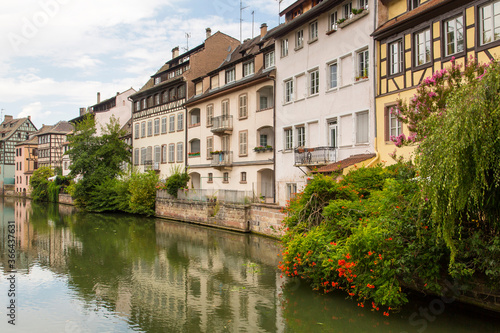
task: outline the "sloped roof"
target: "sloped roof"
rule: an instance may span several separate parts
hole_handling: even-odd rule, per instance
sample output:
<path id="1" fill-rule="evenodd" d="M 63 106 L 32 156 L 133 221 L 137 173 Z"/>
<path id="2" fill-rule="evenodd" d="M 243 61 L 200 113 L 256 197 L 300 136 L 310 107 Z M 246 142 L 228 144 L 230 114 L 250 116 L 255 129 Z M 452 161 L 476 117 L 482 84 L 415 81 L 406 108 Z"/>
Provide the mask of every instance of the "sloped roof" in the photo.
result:
<path id="1" fill-rule="evenodd" d="M 66 134 L 72 131 L 73 130 L 73 126 L 67 121 L 60 121 L 54 125 L 43 125 L 43 126 L 35 135 L 39 136 L 45 134 L 50 134 L 48 133 L 55 134 Z"/>
<path id="2" fill-rule="evenodd" d="M 312 172 L 315 173 L 331 173 L 337 171 L 343 170 L 343 169 L 353 165 L 361 163 L 370 159 L 371 159 L 377 155 L 375 154 L 356 154 L 358 155 L 353 155 L 346 159 L 333 163 L 330 164 L 320 168 L 315 171 Z"/>
<path id="3" fill-rule="evenodd" d="M 16 145 L 16 146 L 27 145 L 37 145 L 38 143 L 38 137 L 35 135 L 30 135 L 30 138 L 27 140 L 21 142 L 17 144 Z"/>
<path id="4" fill-rule="evenodd" d="M 19 128 L 26 120 L 30 120 L 27 118 L 15 118 L 17 119 L 12 119 L 4 120 L 0 125 L 0 136 L 2 135 L 4 136 L 0 138 L 0 141 L 5 141 L 9 139 Z"/>
<path id="5" fill-rule="evenodd" d="M 383 38 L 394 33 L 399 30 L 414 26 L 417 23 L 423 22 L 429 19 L 426 15 L 438 8 L 447 4 L 451 4 L 455 8 L 471 1 L 469 0 L 430 0 L 422 4 L 416 8 L 410 11 L 408 11 L 381 24 L 371 35 L 377 39 Z M 419 22 L 414 22 L 416 20 Z"/>

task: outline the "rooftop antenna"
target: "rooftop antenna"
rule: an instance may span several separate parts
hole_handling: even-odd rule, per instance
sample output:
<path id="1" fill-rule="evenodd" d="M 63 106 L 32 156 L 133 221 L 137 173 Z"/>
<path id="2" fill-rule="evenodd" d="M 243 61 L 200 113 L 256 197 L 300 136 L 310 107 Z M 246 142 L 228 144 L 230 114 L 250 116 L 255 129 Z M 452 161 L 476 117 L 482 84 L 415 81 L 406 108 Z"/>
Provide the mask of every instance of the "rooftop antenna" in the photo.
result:
<path id="1" fill-rule="evenodd" d="M 185 49 L 183 46 L 183 50 L 184 48 L 186 52 L 189 51 L 189 38 L 191 37 L 191 33 L 185 33 L 186 41 L 186 45 Z"/>
<path id="2" fill-rule="evenodd" d="M 278 0 L 279 4 L 279 8 L 278 19 L 279 20 L 278 24 L 280 24 L 280 20 L 281 16 L 280 15 L 281 11 L 280 7 L 282 2 L 284 1 L 282 0 Z"/>
<path id="3" fill-rule="evenodd" d="M 251 15 L 252 13 L 252 40 L 254 37 L 254 11 L 252 11 Z"/>
<path id="4" fill-rule="evenodd" d="M 240 42 L 242 42 L 242 24 L 243 20 L 242 17 L 242 13 L 244 9 L 248 8 L 248 6 L 244 7 L 243 8 L 242 0 L 240 0 Z"/>

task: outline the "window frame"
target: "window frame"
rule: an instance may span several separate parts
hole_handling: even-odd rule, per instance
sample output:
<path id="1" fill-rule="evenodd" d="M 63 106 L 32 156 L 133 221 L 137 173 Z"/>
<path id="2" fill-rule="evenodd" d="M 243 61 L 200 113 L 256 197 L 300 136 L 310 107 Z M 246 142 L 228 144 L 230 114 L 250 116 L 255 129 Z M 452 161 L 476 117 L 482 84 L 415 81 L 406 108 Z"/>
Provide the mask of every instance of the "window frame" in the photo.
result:
<path id="1" fill-rule="evenodd" d="M 369 51 L 368 47 L 363 49 L 356 52 L 356 66 L 357 64 L 356 76 L 360 79 L 367 79 L 370 77 L 369 68 Z"/>
<path id="2" fill-rule="evenodd" d="M 177 114 L 177 131 L 183 131 L 184 129 L 184 122 L 183 118 L 184 114 L 185 113 L 181 112 Z M 201 119 L 201 116 L 200 117 Z"/>
<path id="3" fill-rule="evenodd" d="M 212 155 L 211 154 L 213 151 L 213 146 L 214 138 L 213 136 L 210 136 L 206 137 L 206 154 L 207 159 L 211 160 L 212 159 Z"/>
<path id="4" fill-rule="evenodd" d="M 238 154 L 240 157 L 247 156 L 248 156 L 248 130 L 243 130 L 238 133 Z"/>
<path id="5" fill-rule="evenodd" d="M 334 31 L 338 29 L 337 25 L 338 17 L 338 12 L 339 11 L 335 10 L 330 13 L 329 14 L 329 31 Z"/>
<path id="6" fill-rule="evenodd" d="M 400 75 L 404 73 L 404 50 L 403 39 L 399 39 L 392 42 L 388 43 L 388 54 L 389 58 L 388 65 L 388 71 L 389 75 Z M 398 58 L 396 64 L 394 61 L 394 54 L 395 54 L 392 49 L 393 45 L 397 45 L 397 51 L 396 51 L 399 58 Z M 396 67 L 397 65 L 397 71 L 393 71 L 395 65 Z"/>
<path id="7" fill-rule="evenodd" d="M 151 119 L 147 121 L 147 136 L 150 137 L 153 135 L 153 119 L 152 121 Z"/>
<path id="8" fill-rule="evenodd" d="M 224 172 L 223 175 L 223 181 L 221 182 L 225 183 L 229 183 L 229 172 Z"/>
<path id="9" fill-rule="evenodd" d="M 160 134 L 160 118 L 155 118 L 154 121 L 154 126 L 153 133 L 155 136 Z"/>
<path id="10" fill-rule="evenodd" d="M 145 138 L 146 136 L 146 121 L 142 121 L 141 124 L 141 138 Z"/>
<path id="11" fill-rule="evenodd" d="M 239 119 L 244 119 L 248 118 L 248 96 L 246 93 L 238 96 L 238 115 Z M 242 99 L 244 100 L 244 104 L 242 103 Z"/>
<path id="12" fill-rule="evenodd" d="M 329 89 L 337 89 L 338 87 L 338 72 L 339 66 L 337 61 L 333 61 L 328 64 L 328 69 L 329 73 L 328 78 L 329 78 L 328 82 L 329 86 Z M 332 77 L 333 79 L 332 72 L 332 67 L 335 67 L 335 85 L 331 84 L 333 83 Z"/>
<path id="13" fill-rule="evenodd" d="M 225 84 L 228 84 L 234 82 L 236 79 L 236 72 L 235 67 L 231 67 L 233 68 L 227 69 L 225 71 Z"/>
<path id="14" fill-rule="evenodd" d="M 297 147 L 306 147 L 306 131 L 305 126 L 298 126 L 296 127 L 297 135 Z"/>
<path id="15" fill-rule="evenodd" d="M 275 52 L 274 50 L 264 54 L 264 68 L 267 69 L 275 66 Z"/>
<path id="16" fill-rule="evenodd" d="M 242 171 L 241 173 L 240 171 L 240 183 L 246 184 L 247 182 L 247 173 L 246 171 Z"/>
<path id="17" fill-rule="evenodd" d="M 176 162 L 179 163 L 183 163 L 184 161 L 184 151 L 183 142 L 178 142 L 176 146 L 176 151 L 177 149 L 176 156 Z"/>
<path id="18" fill-rule="evenodd" d="M 293 129 L 290 127 L 284 129 L 284 149 L 285 151 L 289 151 L 294 149 L 293 144 Z"/>
<path id="19" fill-rule="evenodd" d="M 432 64 L 432 53 L 433 55 L 432 48 L 432 40 L 431 26 L 421 30 L 413 34 L 413 47 L 412 51 L 413 53 L 413 57 L 414 67 L 428 66 L 428 65 Z M 427 45 L 429 48 L 429 60 L 419 64 L 420 50 L 419 45 L 424 45 L 424 55 L 425 59 L 427 54 L 426 49 Z M 420 35 L 424 36 L 424 41 L 422 44 L 418 43 L 419 39 L 418 39 Z M 427 39 L 428 36 L 428 41 Z"/>
<path id="20" fill-rule="evenodd" d="M 206 122 L 206 126 L 209 127 L 213 126 L 213 114 L 214 104 L 208 104 L 206 107 L 206 113 L 207 117 Z"/>
<path id="21" fill-rule="evenodd" d="M 161 118 L 161 134 L 163 134 L 167 133 L 167 118 L 166 116 Z"/>
<path id="22" fill-rule="evenodd" d="M 169 118 L 169 128 L 168 128 L 170 133 L 175 132 L 175 113 L 174 115 L 170 115 Z"/>
<path id="23" fill-rule="evenodd" d="M 254 74 L 255 73 L 255 69 L 254 60 L 243 63 L 242 67 L 243 73 L 243 77 L 247 77 Z"/>
<path id="24" fill-rule="evenodd" d="M 318 40 L 318 22 L 317 20 L 312 22 L 309 25 L 309 41 L 307 42 L 311 43 L 317 40 Z"/>
<path id="25" fill-rule="evenodd" d="M 139 139 L 140 137 L 140 123 L 135 123 L 134 126 L 134 139 Z"/>
<path id="26" fill-rule="evenodd" d="M 168 163 L 175 163 L 175 143 L 170 143 L 168 146 Z"/>
<path id="27" fill-rule="evenodd" d="M 442 43 L 443 47 L 443 54 L 448 57 L 465 52 L 465 38 L 464 19 L 464 15 L 460 14 L 449 19 L 443 21 L 442 32 L 443 30 L 443 39 Z M 453 46 L 455 51 L 451 53 L 448 53 L 448 45 L 450 45 L 453 43 L 449 43 L 448 37 L 447 24 L 451 22 L 455 23 L 453 24 L 454 32 L 453 30 L 454 35 Z M 457 23 L 458 18 L 462 20 L 461 34 L 462 36 L 461 45 L 462 43 L 462 49 L 458 51 L 459 40 L 457 36 L 459 29 L 457 29 Z M 482 35 L 480 30 L 478 34 Z"/>
<path id="28" fill-rule="evenodd" d="M 284 104 L 292 103 L 294 100 L 294 85 L 293 78 L 291 78 L 284 81 Z"/>
<path id="29" fill-rule="evenodd" d="M 299 29 L 301 30 L 296 31 L 295 36 L 295 50 L 299 50 L 299 49 L 303 48 L 304 44 L 304 42 L 303 29 Z"/>
<path id="30" fill-rule="evenodd" d="M 281 46 L 281 57 L 283 58 L 287 56 L 288 56 L 289 47 L 288 40 L 289 39 L 285 38 L 283 39 L 282 39 L 280 44 Z"/>
<path id="31" fill-rule="evenodd" d="M 349 19 L 352 13 L 352 1 L 349 2 L 342 5 L 342 14 L 344 19 Z"/>
<path id="32" fill-rule="evenodd" d="M 369 133 L 370 129 L 370 125 L 369 112 L 370 111 L 366 110 L 364 111 L 356 112 L 355 114 L 356 128 L 355 143 L 360 145 L 363 144 L 368 144 L 370 140 L 370 135 Z M 366 128 L 364 129 L 366 134 L 362 134 L 367 136 L 365 141 L 359 140 L 364 137 L 360 138 L 361 134 L 360 127 L 360 122 L 359 118 L 362 116 L 366 116 Z"/>
<path id="33" fill-rule="evenodd" d="M 308 74 L 309 88 L 308 90 L 309 96 L 315 96 L 319 94 L 320 85 L 319 70 L 317 67 L 316 69 L 310 70 Z"/>

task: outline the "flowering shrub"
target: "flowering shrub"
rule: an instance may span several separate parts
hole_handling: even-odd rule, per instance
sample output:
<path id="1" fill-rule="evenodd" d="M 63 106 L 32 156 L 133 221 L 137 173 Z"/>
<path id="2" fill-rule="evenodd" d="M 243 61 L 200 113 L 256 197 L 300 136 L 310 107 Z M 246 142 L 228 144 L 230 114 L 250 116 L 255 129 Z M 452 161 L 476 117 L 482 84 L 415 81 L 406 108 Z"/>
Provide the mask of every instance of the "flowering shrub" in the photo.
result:
<path id="1" fill-rule="evenodd" d="M 428 217 L 426 209 L 420 210 L 421 205 L 426 205 L 425 201 L 421 202 L 421 196 L 417 182 L 410 180 L 415 177 L 415 168 L 410 165 L 398 164 L 387 168 L 361 168 L 351 172 L 339 183 L 326 176 L 316 176 L 297 199 L 291 202 L 287 209 L 288 216 L 284 221 L 285 234 L 282 240 L 285 246 L 279 269 L 288 277 L 298 277 L 309 281 L 314 289 L 327 293 L 336 290 L 341 290 L 358 301 L 358 305 L 364 307 L 367 303 L 375 312 L 383 308 L 384 316 L 407 302 L 404 286 L 439 292 L 438 278 L 441 272 L 441 260 L 447 256 L 445 246 L 437 244 L 433 231 L 422 224 Z"/>
<path id="2" fill-rule="evenodd" d="M 403 134 L 396 136 L 391 136 L 391 140 L 399 147 L 422 141 L 428 134 L 428 130 L 425 121 L 431 114 L 443 115 L 446 111 L 447 101 L 451 93 L 461 87 L 481 78 L 489 64 L 479 64 L 475 59 L 470 58 L 468 63 L 463 66 L 456 63 L 455 59 L 453 56 L 451 62 L 451 67 L 437 71 L 430 77 L 424 79 L 422 83 L 418 86 L 416 93 L 408 102 L 399 99 L 396 107 L 390 110 L 401 122 L 407 124 L 411 134 L 408 138 Z"/>

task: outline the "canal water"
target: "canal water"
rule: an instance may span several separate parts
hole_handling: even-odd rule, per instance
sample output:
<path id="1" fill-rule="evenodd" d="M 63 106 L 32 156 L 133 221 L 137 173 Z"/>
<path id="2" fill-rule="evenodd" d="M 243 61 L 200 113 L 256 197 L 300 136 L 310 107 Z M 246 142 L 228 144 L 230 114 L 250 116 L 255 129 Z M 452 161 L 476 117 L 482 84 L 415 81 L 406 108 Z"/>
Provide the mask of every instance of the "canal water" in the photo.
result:
<path id="1" fill-rule="evenodd" d="M 346 300 L 343 294 L 320 295 L 299 281 L 281 278 L 278 266 L 279 244 L 274 240 L 253 235 L 240 234 L 164 220 L 126 215 L 80 213 L 70 206 L 41 204 L 7 198 L 0 201 L 0 254 L 0 332 L 280 332 L 454 332 L 500 332 L 500 321 L 481 312 L 465 308 L 454 302 L 444 302 L 438 298 L 412 298 L 412 303 L 400 312 L 387 317 L 366 307 L 361 309 L 354 301 Z M 9 251 L 14 248 L 16 273 L 10 273 Z M 15 224 L 15 247 L 9 242 L 9 224 Z M 9 323 L 11 310 L 7 308 L 13 300 L 15 305 L 14 316 L 15 327 Z M 9 295 L 9 290 L 15 290 L 15 297 Z"/>

